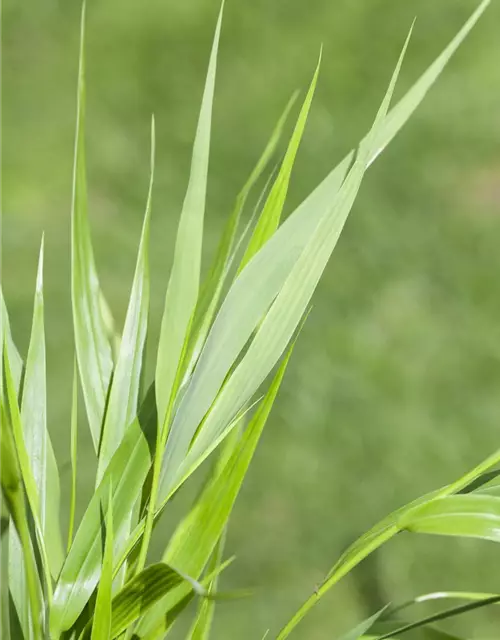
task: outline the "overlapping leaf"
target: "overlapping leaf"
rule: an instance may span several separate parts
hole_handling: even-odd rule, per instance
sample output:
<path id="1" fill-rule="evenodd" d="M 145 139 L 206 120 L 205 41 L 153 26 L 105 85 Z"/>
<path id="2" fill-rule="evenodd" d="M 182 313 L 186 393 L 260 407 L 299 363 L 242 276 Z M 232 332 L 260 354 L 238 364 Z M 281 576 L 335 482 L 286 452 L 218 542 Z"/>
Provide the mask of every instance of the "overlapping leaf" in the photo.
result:
<path id="1" fill-rule="evenodd" d="M 79 372 L 88 419 L 93 441 L 96 452 L 99 446 L 103 416 L 113 364 L 110 340 L 110 325 L 103 312 L 108 309 L 101 290 L 95 264 L 87 215 L 87 198 L 85 149 L 85 2 L 82 9 L 80 54 L 77 101 L 77 116 L 73 183 L 71 249 L 71 289 L 75 342 Z"/>
<path id="2" fill-rule="evenodd" d="M 155 379 L 159 421 L 163 427 L 175 382 L 181 364 L 181 358 L 189 332 L 189 328 L 198 298 L 199 288 L 203 230 L 206 197 L 211 128 L 211 122 L 218 49 L 220 36 L 223 6 L 221 8 L 215 33 L 192 155 L 191 168 L 188 186 L 180 218 L 175 247 L 173 263 L 166 295 L 164 314 L 162 320 Z"/>

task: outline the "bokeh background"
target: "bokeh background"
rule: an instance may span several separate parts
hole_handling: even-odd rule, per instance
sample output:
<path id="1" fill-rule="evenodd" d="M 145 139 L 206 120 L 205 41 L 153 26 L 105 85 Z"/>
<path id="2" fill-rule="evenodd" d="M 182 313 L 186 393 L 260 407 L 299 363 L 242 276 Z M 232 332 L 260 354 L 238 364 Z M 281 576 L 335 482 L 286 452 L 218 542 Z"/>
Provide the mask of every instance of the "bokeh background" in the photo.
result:
<path id="1" fill-rule="evenodd" d="M 214 638 L 260 638 L 267 627 L 275 631 L 319 582 L 348 543 L 390 510 L 422 493 L 450 481 L 500 445 L 500 2 L 496 1 L 463 46 L 415 116 L 367 175 L 360 197 L 315 296 L 313 310 L 300 339 L 282 391 L 231 520 L 227 551 L 238 558 L 223 580 L 224 588 L 252 588 L 254 596 L 219 607 Z M 261 150 L 274 123 L 293 90 L 308 87 L 321 43 L 325 46 L 319 86 L 294 174 L 286 211 L 290 211 L 364 134 L 378 105 L 413 17 L 418 18 L 398 92 L 403 92 L 444 47 L 476 6 L 476 0 L 251 0 L 227 0 L 215 102 L 205 247 L 208 261 L 235 196 Z M 93 240 L 103 287 L 119 323 L 124 319 L 147 190 L 150 114 L 157 119 L 157 163 L 151 257 L 153 283 L 150 352 L 156 343 L 177 221 L 187 180 L 190 152 L 218 6 L 217 0 L 98 0 L 88 2 L 88 169 Z M 69 486 L 69 403 L 72 363 L 69 255 L 69 222 L 80 2 L 64 0 L 3 0 L 3 286 L 19 347 L 25 352 L 29 333 L 38 247 L 44 230 L 50 427 L 60 463 L 65 503 Z M 453 588 L 499 591 L 499 552 L 493 544 L 401 536 L 337 587 L 297 630 L 296 638 L 328 638 L 387 599 L 398 601 L 425 591 Z M 461 618 L 452 628 L 475 638 L 498 638 L 499 613 L 491 612 Z M 82 428 L 80 441 L 79 514 L 89 497 L 95 460 L 90 440 Z M 155 545 L 159 554 L 171 522 L 188 498 L 182 496 L 160 528 Z"/>

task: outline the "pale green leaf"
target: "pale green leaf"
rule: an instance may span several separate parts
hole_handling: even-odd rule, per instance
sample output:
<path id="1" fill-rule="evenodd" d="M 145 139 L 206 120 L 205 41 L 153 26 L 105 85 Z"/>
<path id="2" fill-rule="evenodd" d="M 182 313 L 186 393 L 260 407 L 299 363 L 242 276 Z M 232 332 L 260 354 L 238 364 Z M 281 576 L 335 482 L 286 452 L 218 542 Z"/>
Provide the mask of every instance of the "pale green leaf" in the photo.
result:
<path id="1" fill-rule="evenodd" d="M 248 264 L 233 284 L 216 318 L 191 380 L 187 388 L 176 415 L 176 421 L 190 424 L 188 440 L 211 406 L 231 368 L 282 287 L 297 259 L 310 239 L 319 222 L 334 201 L 351 163 L 353 154 L 349 154 L 283 224 Z M 412 114 L 488 4 L 484 1 L 456 37 L 388 115 L 384 120 L 377 135 L 376 149 L 369 158 L 370 164 L 391 140 Z"/>
<path id="2" fill-rule="evenodd" d="M 223 7 L 221 7 L 214 38 L 193 150 L 189 181 L 181 213 L 174 253 L 174 258 L 166 295 L 164 312 L 162 320 L 155 379 L 158 408 L 159 424 L 163 426 L 174 387 L 174 382 L 181 366 L 181 356 L 185 347 L 192 318 L 198 300 L 204 215 L 205 209 L 210 143 L 212 108 L 214 92 L 218 48 L 220 35 Z"/>
<path id="3" fill-rule="evenodd" d="M 152 119 L 151 130 L 151 165 L 149 189 L 143 226 L 132 289 L 117 361 L 112 380 L 103 428 L 99 454 L 98 469 L 96 479 L 96 487 L 100 482 L 109 462 L 120 443 L 127 427 L 137 415 L 138 398 L 143 358 L 143 353 L 147 330 L 149 303 L 149 290 L 150 286 L 148 252 L 152 193 L 154 177 L 155 135 L 154 119 Z"/>
<path id="4" fill-rule="evenodd" d="M 232 258 L 239 221 L 249 195 L 253 187 L 265 170 L 277 147 L 290 111 L 296 99 L 297 92 L 291 98 L 277 123 L 263 152 L 247 181 L 238 195 L 232 212 L 226 224 L 212 265 L 210 269 L 206 280 L 201 289 L 192 328 L 193 339 L 190 344 L 186 358 L 187 366 L 184 377 L 190 376 L 206 338 L 217 309 Z"/>
<path id="5" fill-rule="evenodd" d="M 113 365 L 112 358 L 112 351 L 109 339 L 109 322 L 103 316 L 105 305 L 96 270 L 87 215 L 87 197 L 85 151 L 85 55 L 84 51 L 85 31 L 85 2 L 82 11 L 80 53 L 74 164 L 71 224 L 71 286 L 74 332 L 78 366 L 86 409 L 94 446 L 97 452 L 100 440 L 101 429 L 110 378 Z"/>

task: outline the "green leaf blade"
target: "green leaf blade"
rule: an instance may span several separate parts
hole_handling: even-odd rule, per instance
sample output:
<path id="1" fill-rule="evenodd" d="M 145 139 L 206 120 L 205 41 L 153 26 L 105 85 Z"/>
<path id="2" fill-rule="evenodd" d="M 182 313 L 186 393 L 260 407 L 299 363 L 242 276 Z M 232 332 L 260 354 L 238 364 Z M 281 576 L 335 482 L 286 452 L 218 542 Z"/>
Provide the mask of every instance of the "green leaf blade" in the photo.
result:
<path id="1" fill-rule="evenodd" d="M 151 166 L 149 187 L 146 208 L 132 289 L 119 351 L 110 391 L 102 433 L 96 482 L 96 486 L 100 483 L 111 458 L 120 444 L 127 426 L 131 423 L 137 414 L 137 408 L 143 360 L 143 354 L 146 337 L 148 321 L 150 279 L 149 272 L 148 246 L 149 242 L 152 193 L 154 179 L 155 129 L 153 117 L 151 128 Z"/>
<path id="2" fill-rule="evenodd" d="M 203 225 L 205 209 L 211 130 L 211 123 L 218 49 L 220 36 L 223 6 L 220 11 L 215 33 L 195 139 L 193 149 L 189 181 L 182 209 L 176 240 L 173 263 L 166 295 L 164 313 L 162 319 L 155 380 L 159 419 L 162 426 L 167 414 L 167 409 L 171 400 L 175 380 L 181 365 L 181 359 L 198 298 L 201 260 Z"/>
<path id="3" fill-rule="evenodd" d="M 100 286 L 94 259 L 87 213 L 87 196 L 85 154 L 85 2 L 82 9 L 81 28 L 80 55 L 77 100 L 77 122 L 76 127 L 71 226 L 71 290 L 75 343 L 80 377 L 86 409 L 94 446 L 97 451 L 99 445 L 106 398 L 113 365 L 109 334 L 103 312 L 107 306 L 103 301 L 103 295 Z"/>

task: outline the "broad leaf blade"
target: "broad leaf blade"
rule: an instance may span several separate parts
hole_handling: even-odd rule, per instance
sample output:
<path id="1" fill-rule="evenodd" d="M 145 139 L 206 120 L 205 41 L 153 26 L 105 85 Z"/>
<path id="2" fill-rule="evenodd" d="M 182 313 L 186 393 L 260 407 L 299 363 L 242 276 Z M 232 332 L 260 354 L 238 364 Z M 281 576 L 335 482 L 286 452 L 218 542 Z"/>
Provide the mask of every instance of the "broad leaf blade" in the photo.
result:
<path id="1" fill-rule="evenodd" d="M 180 218 L 174 254 L 174 259 L 166 295 L 164 312 L 162 320 L 155 379 L 159 421 L 162 426 L 166 416 L 176 378 L 181 365 L 181 358 L 198 297 L 199 287 L 202 243 L 210 144 L 212 108 L 214 92 L 218 49 L 222 17 L 221 7 L 215 33 L 193 150 L 189 181 Z"/>
<path id="2" fill-rule="evenodd" d="M 95 449 L 98 450 L 106 398 L 113 364 L 111 346 L 109 340 L 109 325 L 103 316 L 103 298 L 96 270 L 87 215 L 87 198 L 85 152 L 85 55 L 84 51 L 85 31 L 85 2 L 82 11 L 76 130 L 71 223 L 71 289 L 75 342 L 79 372 L 89 424 Z"/>
<path id="3" fill-rule="evenodd" d="M 149 290 L 150 286 L 148 254 L 152 191 L 154 178 L 155 133 L 154 118 L 151 127 L 151 167 L 149 188 L 145 214 L 136 267 L 124 329 L 112 382 L 101 439 L 96 486 L 100 482 L 111 458 L 122 440 L 126 428 L 136 416 L 143 359 L 143 353 L 147 330 L 149 303 Z"/>
<path id="4" fill-rule="evenodd" d="M 111 631 L 112 609 L 113 560 L 113 554 L 114 536 L 113 532 L 112 483 L 110 482 L 109 487 L 107 508 L 105 538 L 104 552 L 101 575 L 98 587 L 95 607 L 92 625 L 92 631 L 91 640 L 109 640 Z"/>

